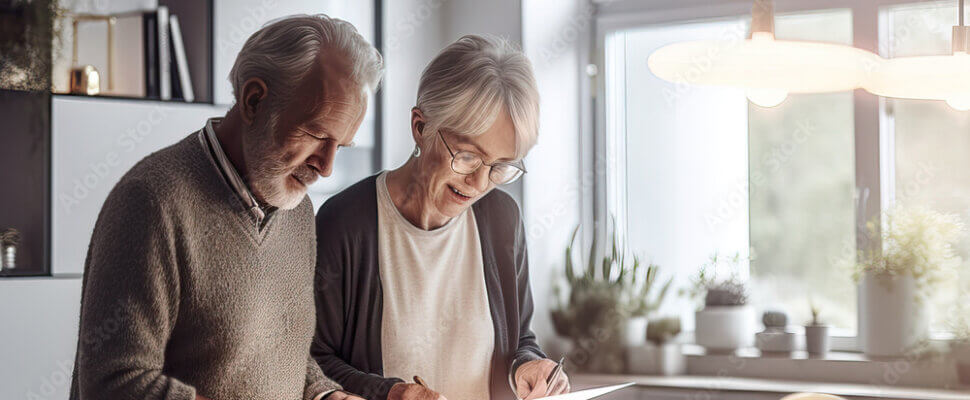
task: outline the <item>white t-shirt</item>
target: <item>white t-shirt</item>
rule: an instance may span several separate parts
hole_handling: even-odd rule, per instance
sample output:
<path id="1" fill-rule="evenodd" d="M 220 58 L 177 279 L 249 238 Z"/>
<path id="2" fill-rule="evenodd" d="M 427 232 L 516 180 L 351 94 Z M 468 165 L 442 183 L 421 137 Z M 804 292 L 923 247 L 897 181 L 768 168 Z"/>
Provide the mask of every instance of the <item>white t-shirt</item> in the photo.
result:
<path id="1" fill-rule="evenodd" d="M 494 344 L 494 331 L 486 289 L 481 245 L 474 213 L 469 209 L 439 228 L 429 231 L 413 226 L 393 204 L 386 186 L 386 171 L 377 178 L 379 264 L 383 298 L 381 341 L 384 376 L 411 380 L 414 375 L 420 376 L 430 387 L 450 400 L 484 400 L 489 398 L 489 381 Z"/>

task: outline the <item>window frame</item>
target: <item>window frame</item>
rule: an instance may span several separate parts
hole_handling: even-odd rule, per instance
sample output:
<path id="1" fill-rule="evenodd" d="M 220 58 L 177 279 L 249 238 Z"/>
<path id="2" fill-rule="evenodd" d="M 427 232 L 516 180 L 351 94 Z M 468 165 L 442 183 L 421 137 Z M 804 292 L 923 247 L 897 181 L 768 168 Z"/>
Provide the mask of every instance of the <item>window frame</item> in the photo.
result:
<path id="1" fill-rule="evenodd" d="M 856 249 L 881 249 L 880 237 L 869 237 L 866 227 L 868 221 L 880 221 L 881 212 L 892 205 L 895 195 L 895 174 L 894 124 L 891 100 L 857 89 L 853 93 L 856 193 L 862 203 L 856 210 Z M 625 162 L 625 153 L 619 151 L 617 129 L 622 129 L 622 122 L 617 126 L 607 116 L 607 72 L 593 75 L 593 84 L 584 88 L 583 98 L 592 100 L 585 103 L 584 111 L 593 121 L 591 158 L 604 161 L 584 165 L 584 173 L 595 177 L 593 195 L 585 200 L 591 212 L 583 221 L 594 227 L 592 234 L 601 236 L 606 234 L 611 215 L 616 215 L 615 226 L 620 235 L 626 235 L 626 200 L 621 187 L 625 182 L 623 168 L 613 168 Z M 748 0 L 686 0 L 673 4 L 660 0 L 592 0 L 596 4 L 590 49 L 592 62 L 606 72 L 606 59 L 611 56 L 606 39 L 619 31 L 641 27 L 680 24 L 738 17 L 750 13 L 752 2 Z M 850 9 L 852 14 L 853 46 L 887 57 L 889 38 L 889 17 L 884 7 L 913 3 L 919 0 L 873 0 L 865 2 L 847 2 L 835 0 L 775 0 L 775 9 L 778 14 L 831 9 Z M 832 336 L 833 350 L 858 352 L 863 349 L 857 336 Z"/>

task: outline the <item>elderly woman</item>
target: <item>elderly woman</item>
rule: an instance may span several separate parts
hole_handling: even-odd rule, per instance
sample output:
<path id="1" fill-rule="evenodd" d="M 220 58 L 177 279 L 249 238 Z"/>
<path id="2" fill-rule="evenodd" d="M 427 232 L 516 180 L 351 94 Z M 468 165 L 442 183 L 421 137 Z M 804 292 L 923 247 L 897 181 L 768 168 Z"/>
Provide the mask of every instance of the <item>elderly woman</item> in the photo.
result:
<path id="1" fill-rule="evenodd" d="M 508 194 L 493 188 L 513 182 L 526 171 L 522 159 L 536 141 L 538 126 L 538 94 L 530 63 L 523 54 L 501 39 L 465 36 L 443 50 L 424 70 L 418 89 L 417 106 L 412 109 L 410 130 L 416 144 L 410 158 L 400 167 L 363 180 L 328 200 L 317 214 L 317 331 L 311 352 L 326 374 L 349 391 L 371 399 L 428 399 L 477 400 L 515 398 L 531 399 L 569 391 L 568 379 L 563 375 L 547 386 L 546 380 L 557 364 L 543 355 L 530 328 L 533 311 L 524 230 L 518 206 Z"/>

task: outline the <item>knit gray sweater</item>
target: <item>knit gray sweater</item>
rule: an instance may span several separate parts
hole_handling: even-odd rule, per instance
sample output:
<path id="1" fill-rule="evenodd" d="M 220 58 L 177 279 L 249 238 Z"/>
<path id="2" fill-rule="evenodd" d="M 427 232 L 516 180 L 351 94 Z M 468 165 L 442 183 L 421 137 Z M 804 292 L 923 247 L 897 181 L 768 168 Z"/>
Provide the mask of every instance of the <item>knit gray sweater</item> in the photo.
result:
<path id="1" fill-rule="evenodd" d="M 223 178 L 196 133 L 143 159 L 120 180 L 104 203 L 90 242 L 83 282 L 78 347 L 71 398 L 86 400 L 112 399 L 192 400 L 197 394 L 213 399 L 311 399 L 318 394 L 340 387 L 324 376 L 317 364 L 308 357 L 315 322 L 313 284 L 316 245 L 312 206 L 307 198 L 294 210 L 278 210 L 268 214 L 261 229 Z"/>

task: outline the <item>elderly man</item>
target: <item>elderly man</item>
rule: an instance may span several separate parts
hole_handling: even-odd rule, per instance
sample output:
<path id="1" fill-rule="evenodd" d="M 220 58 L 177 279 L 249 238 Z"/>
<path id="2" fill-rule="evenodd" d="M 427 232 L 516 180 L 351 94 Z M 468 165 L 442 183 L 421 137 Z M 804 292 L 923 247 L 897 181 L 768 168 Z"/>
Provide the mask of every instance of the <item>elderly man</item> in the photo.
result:
<path id="1" fill-rule="evenodd" d="M 322 15 L 280 19 L 252 35 L 241 50 L 230 75 L 236 102 L 224 117 L 210 119 L 203 129 L 145 158 L 129 171 L 114 188 L 102 208 L 90 244 L 83 283 L 79 341 L 71 399 L 164 399 L 168 400 L 219 399 L 354 399 L 323 374 L 308 354 L 315 325 L 313 283 L 316 244 L 312 208 L 305 189 L 319 176 L 329 177 L 337 149 L 350 144 L 365 114 L 368 91 L 374 90 L 382 73 L 382 57 L 349 23 Z"/>

